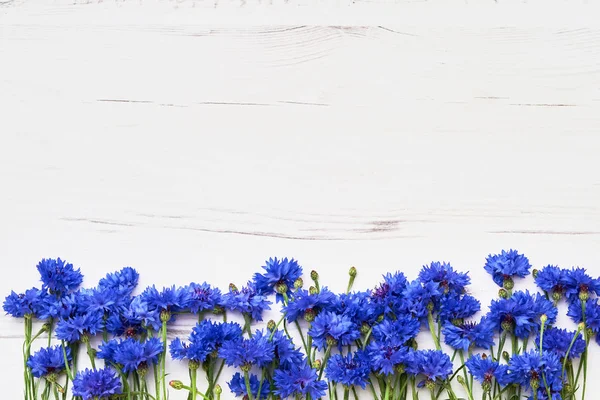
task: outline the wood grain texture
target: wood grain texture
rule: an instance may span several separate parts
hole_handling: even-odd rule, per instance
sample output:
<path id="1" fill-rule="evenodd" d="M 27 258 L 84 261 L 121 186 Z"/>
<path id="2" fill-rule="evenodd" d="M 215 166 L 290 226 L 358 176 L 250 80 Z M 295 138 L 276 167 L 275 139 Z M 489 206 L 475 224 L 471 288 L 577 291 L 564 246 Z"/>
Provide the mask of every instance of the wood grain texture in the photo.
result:
<path id="1" fill-rule="evenodd" d="M 316 268 L 333 289 L 343 289 L 347 267 L 356 265 L 360 272 L 359 287 L 374 286 L 382 273 L 400 268 L 413 277 L 424 263 L 444 259 L 472 273 L 474 294 L 485 304 L 495 295 L 482 269 L 486 254 L 513 246 L 525 252 L 537 268 L 550 263 L 584 266 L 600 275 L 600 160 L 600 29 L 590 21 L 598 6 L 578 3 L 464 2 L 245 2 L 144 2 L 83 3 L 15 1 L 0 8 L 0 185 L 2 192 L 0 246 L 6 275 L 0 282 L 0 293 L 25 289 L 38 280 L 34 266 L 40 258 L 61 256 L 82 267 L 90 287 L 106 272 L 129 264 L 142 272 L 142 285 L 211 281 L 225 288 L 231 280 L 242 285 L 268 256 L 297 256 L 307 270 Z M 0 349 L 17 362 L 21 325 L 5 316 L 0 318 Z M 184 319 L 172 331 L 183 336 L 191 322 Z M 20 380 L 17 368 L 2 372 L 11 382 Z M 18 398 L 21 389 L 14 386 L 8 398 Z"/>

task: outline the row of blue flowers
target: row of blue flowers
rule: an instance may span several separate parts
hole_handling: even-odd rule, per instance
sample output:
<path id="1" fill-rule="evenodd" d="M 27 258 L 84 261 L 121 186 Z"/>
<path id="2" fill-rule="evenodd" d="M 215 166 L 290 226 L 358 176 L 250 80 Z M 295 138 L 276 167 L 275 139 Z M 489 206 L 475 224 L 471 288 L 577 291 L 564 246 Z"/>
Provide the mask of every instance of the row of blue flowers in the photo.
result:
<path id="1" fill-rule="evenodd" d="M 7 296 L 2 306 L 8 315 L 24 319 L 25 337 L 23 348 L 24 400 L 78 398 L 83 400 L 132 399 L 168 400 L 170 390 L 185 390 L 189 400 L 240 397 L 251 400 L 295 398 L 307 400 L 369 397 L 378 400 L 417 398 L 421 395 L 454 400 L 482 395 L 482 400 L 547 399 L 585 399 L 588 347 L 594 337 L 600 341 L 600 279 L 590 277 L 583 268 L 563 269 L 549 265 L 532 274 L 541 293 L 514 290 L 514 279 L 530 275 L 530 260 L 513 249 L 486 257 L 485 269 L 500 288 L 487 313 L 478 319 L 473 318 L 480 310 L 480 302 L 466 291 L 471 279 L 447 263 L 434 262 L 422 268 L 416 280 L 409 281 L 402 272 L 388 273 L 373 290 L 352 291 L 357 270 L 350 268 L 347 292 L 338 294 L 321 285 L 317 271 L 310 272 L 310 287 L 305 289 L 302 268 L 295 259 L 269 259 L 243 288 L 231 284 L 225 293 L 207 283 L 157 289 L 154 285 L 133 296 L 140 275 L 131 267 L 106 275 L 94 289 L 79 288 L 84 278 L 79 269 L 61 259 L 42 259 L 37 266 L 43 286 Z M 198 321 L 185 340 L 177 338 L 168 343 L 167 334 L 170 326 L 180 314 L 194 314 Z M 167 380 L 166 357 L 186 363 L 190 373 L 184 380 Z M 568 315 L 578 326 L 573 332 L 555 326 L 560 301 L 568 302 Z M 280 320 L 270 320 L 262 330 L 253 328 L 271 307 L 281 307 Z M 435 349 L 419 349 L 418 334 L 423 331 L 431 335 Z M 47 335 L 48 345 L 32 354 L 32 343 Z M 87 355 L 92 369 L 78 369 L 80 353 Z M 224 365 L 237 370 L 231 377 L 223 377 Z M 243 323 L 226 321 L 234 312 Z M 34 319 L 42 322 L 41 329 L 34 334 Z M 220 381 L 226 381 L 230 394 L 224 393 Z M 442 340 L 452 351 L 442 351 Z"/>

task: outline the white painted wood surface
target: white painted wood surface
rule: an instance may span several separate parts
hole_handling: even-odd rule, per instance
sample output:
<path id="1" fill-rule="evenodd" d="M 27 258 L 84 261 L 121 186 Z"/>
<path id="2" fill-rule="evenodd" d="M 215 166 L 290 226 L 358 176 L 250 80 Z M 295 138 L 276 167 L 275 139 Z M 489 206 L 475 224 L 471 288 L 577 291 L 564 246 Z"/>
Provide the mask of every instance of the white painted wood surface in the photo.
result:
<path id="1" fill-rule="evenodd" d="M 231 280 L 242 285 L 268 256 L 294 256 L 308 269 L 317 269 L 332 288 L 342 290 L 350 264 L 359 267 L 358 287 L 373 287 L 384 272 L 401 268 L 411 277 L 430 260 L 446 260 L 471 273 L 474 293 L 486 304 L 496 290 L 482 269 L 486 254 L 510 247 L 521 249 L 537 268 L 550 263 L 585 266 L 595 275 L 600 275 L 600 140 L 600 28 L 594 22 L 600 7 L 582 2 L 309 2 L 195 1 L 134 1 L 79 4 L 19 0 L 0 7 L 0 253 L 3 257 L 0 293 L 25 289 L 37 283 L 36 262 L 43 257 L 64 257 L 82 268 L 89 287 L 108 271 L 130 264 L 142 273 L 141 286 L 208 280 L 225 288 Z M 0 319 L 0 350 L 4 356 L 2 382 L 20 382 L 21 324 L 3 315 Z M 21 385 L 3 385 L 4 398 L 19 399 Z M 595 350 L 592 363 L 597 374 L 600 356 Z M 183 320 L 175 330 L 184 335 L 188 327 Z M 600 384 L 592 381 L 589 394 L 598 392 Z"/>

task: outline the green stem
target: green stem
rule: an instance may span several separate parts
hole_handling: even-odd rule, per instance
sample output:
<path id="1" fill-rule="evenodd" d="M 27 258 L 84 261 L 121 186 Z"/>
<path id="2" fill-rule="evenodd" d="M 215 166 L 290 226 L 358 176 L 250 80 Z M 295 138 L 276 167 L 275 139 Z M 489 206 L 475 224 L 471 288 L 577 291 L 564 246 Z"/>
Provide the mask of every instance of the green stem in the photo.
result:
<path id="1" fill-rule="evenodd" d="M 581 327 L 578 327 L 578 328 L 571 341 L 567 351 L 564 357 L 563 362 L 562 368 L 561 377 L 564 377 L 566 366 L 570 352 L 576 340 L 579 336 L 581 331 Z"/>
<path id="2" fill-rule="evenodd" d="M 328 345 L 326 349 L 325 355 L 322 363 L 320 369 L 319 373 L 318 380 L 321 380 L 324 370 L 325 367 L 328 361 L 331 351 L 332 346 L 330 345 Z"/>
<path id="3" fill-rule="evenodd" d="M 355 400 L 359 400 L 359 398 L 357 394 L 356 390 L 354 386 L 352 386 L 352 391 L 354 399 Z"/>
<path id="4" fill-rule="evenodd" d="M 249 375 L 248 371 L 244 371 L 244 377 L 247 393 L 247 395 L 249 400 L 253 400 L 252 390 L 251 389 Z"/>
<path id="5" fill-rule="evenodd" d="M 416 388 L 415 379 L 415 377 L 411 377 L 411 382 L 412 396 L 413 400 L 418 400 L 418 392 Z"/>
<path id="6" fill-rule="evenodd" d="M 349 396 L 350 392 L 349 387 L 344 385 L 344 400 L 349 400 Z"/>
<path id="7" fill-rule="evenodd" d="M 466 368 L 463 368 L 463 374 L 465 382 L 465 387 L 470 400 L 473 400 L 472 388 L 469 384 L 469 381 Z M 459 357 L 462 365 L 465 365 L 464 353 L 462 349 L 460 350 L 459 351 Z"/>
<path id="8" fill-rule="evenodd" d="M 371 379 L 371 378 L 368 379 L 369 385 L 369 387 L 372 393 L 373 397 L 374 400 L 379 400 L 377 395 L 376 392 L 375 388 Z"/>
<path id="9" fill-rule="evenodd" d="M 190 370 L 191 376 L 191 388 L 192 388 L 191 392 L 192 400 L 196 400 L 197 394 L 197 386 L 196 388 L 197 382 L 197 368 L 194 368 Z"/>
<path id="10" fill-rule="evenodd" d="M 390 393 L 391 389 L 391 380 L 389 376 L 386 380 L 386 385 L 385 389 L 384 400 L 389 400 Z"/>
<path id="11" fill-rule="evenodd" d="M 432 312 L 430 309 L 428 312 L 428 318 L 427 316 L 428 321 L 429 329 L 435 345 L 436 349 L 437 350 L 441 350 L 441 347 L 439 339 L 436 333 L 435 334 L 435 329 L 433 317 Z"/>
<path id="12" fill-rule="evenodd" d="M 91 363 L 93 370 L 96 370 L 95 359 L 93 349 L 91 346 L 89 339 L 88 337 L 86 340 L 85 340 L 87 353 Z"/>
<path id="13" fill-rule="evenodd" d="M 163 321 L 162 324 L 161 333 L 163 344 L 163 351 L 161 359 L 161 375 L 160 377 L 162 389 L 162 399 L 167 400 L 166 376 L 166 366 L 167 344 L 167 321 Z"/>
<path id="14" fill-rule="evenodd" d="M 310 354 L 309 346 L 308 348 L 304 337 L 303 332 L 299 323 L 296 319 L 295 321 L 294 321 L 301 338 L 303 346 L 307 355 L 307 359 L 308 365 L 311 365 Z"/>

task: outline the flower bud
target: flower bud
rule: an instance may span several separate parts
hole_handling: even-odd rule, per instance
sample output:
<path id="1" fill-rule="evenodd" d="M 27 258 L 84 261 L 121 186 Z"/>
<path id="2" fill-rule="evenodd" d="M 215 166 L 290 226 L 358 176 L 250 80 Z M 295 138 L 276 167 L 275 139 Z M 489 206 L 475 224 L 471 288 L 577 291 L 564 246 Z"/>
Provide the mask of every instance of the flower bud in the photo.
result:
<path id="1" fill-rule="evenodd" d="M 139 376 L 139 377 L 143 379 L 145 377 L 148 370 L 148 367 L 146 362 L 141 362 L 137 369 L 137 373 Z"/>
<path id="2" fill-rule="evenodd" d="M 510 359 L 510 356 L 508 352 L 507 351 L 503 351 L 502 354 L 503 359 L 508 363 Z"/>
<path id="3" fill-rule="evenodd" d="M 427 379 L 425 382 L 425 387 L 430 390 L 434 390 L 435 388 L 435 381 L 431 380 L 432 379 Z"/>
<path id="4" fill-rule="evenodd" d="M 220 385 L 218 384 L 216 384 L 214 388 L 214 390 L 215 394 L 220 395 L 222 393 L 222 389 Z"/>
<path id="5" fill-rule="evenodd" d="M 312 270 L 310 274 L 310 276 L 313 281 L 317 281 L 319 278 L 319 274 L 316 272 L 318 271 Z"/>
<path id="6" fill-rule="evenodd" d="M 587 336 L 588 339 L 593 336 L 594 333 L 592 329 L 590 328 L 586 328 L 586 332 Z"/>
<path id="7" fill-rule="evenodd" d="M 176 390 L 180 390 L 184 388 L 184 386 L 182 382 L 178 380 L 171 380 L 169 383 L 170 386 Z"/>
<path id="8" fill-rule="evenodd" d="M 579 331 L 583 331 L 585 328 L 585 324 L 584 322 L 580 322 L 577 327 L 577 328 Z"/>
<path id="9" fill-rule="evenodd" d="M 487 354 L 483 353 L 481 355 L 482 359 L 485 359 L 483 360 L 487 359 L 488 355 L 487 357 Z"/>
<path id="10" fill-rule="evenodd" d="M 488 392 L 490 391 L 492 387 L 491 382 L 487 381 L 484 381 L 482 384 L 482 389 L 484 392 Z"/>
<path id="11" fill-rule="evenodd" d="M 394 367 L 394 371 L 398 374 L 401 374 L 405 372 L 405 368 L 404 364 L 398 364 Z"/>
<path id="12" fill-rule="evenodd" d="M 309 322 L 309 323 L 314 321 L 316 316 L 316 311 L 315 313 L 314 309 L 307 309 L 305 312 L 304 317 L 305 321 Z"/>
<path id="13" fill-rule="evenodd" d="M 311 285 L 309 289 L 309 293 L 310 295 L 314 295 L 318 294 L 318 291 L 316 287 L 312 286 Z"/>
<path id="14" fill-rule="evenodd" d="M 239 292 L 238 288 L 237 287 L 234 283 L 230 283 L 229 286 L 229 291 L 235 293 Z"/>
<path id="15" fill-rule="evenodd" d="M 225 311 L 225 310 L 222 306 L 218 305 L 217 305 L 213 307 L 212 313 L 215 315 L 222 315 Z"/>
<path id="16" fill-rule="evenodd" d="M 194 360 L 190 360 L 188 363 L 188 366 L 190 370 L 197 370 L 200 366 L 199 362 Z"/>
<path id="17" fill-rule="evenodd" d="M 540 270 L 534 269 L 532 271 L 532 275 L 534 279 L 537 278 L 539 271 Z"/>
<path id="18" fill-rule="evenodd" d="M 512 332 L 514 327 L 512 321 L 504 320 L 506 321 L 502 321 L 501 326 L 502 330 L 506 332 Z"/>
<path id="19" fill-rule="evenodd" d="M 563 384 L 563 388 L 567 394 L 570 394 L 572 391 L 572 387 L 570 383 L 566 382 Z"/>
<path id="20" fill-rule="evenodd" d="M 503 299 L 507 299 L 508 297 L 508 293 L 506 289 L 502 288 L 498 290 L 498 296 Z"/>
<path id="21" fill-rule="evenodd" d="M 382 314 L 378 316 L 377 321 L 378 323 L 383 321 L 384 317 L 385 318 L 384 314 Z"/>
<path id="22" fill-rule="evenodd" d="M 514 282 L 512 278 L 513 277 L 507 276 L 505 278 L 504 276 L 503 287 L 504 289 L 511 290 L 514 288 Z"/>
<path id="23" fill-rule="evenodd" d="M 552 299 L 556 302 L 560 301 L 562 297 L 562 293 L 560 292 L 554 291 L 552 294 Z"/>
<path id="24" fill-rule="evenodd" d="M 456 319 L 452 319 L 451 322 L 452 325 L 460 327 L 461 326 L 464 324 L 464 319 L 460 318 L 454 318 Z"/>
<path id="25" fill-rule="evenodd" d="M 53 326 L 49 323 L 47 322 L 42 325 L 41 332 L 49 332 L 51 330 L 51 326 Z"/>
<path id="26" fill-rule="evenodd" d="M 535 379 L 533 377 L 530 381 L 530 385 L 532 389 L 532 390 L 536 391 L 539 387 L 540 386 L 539 381 L 539 379 Z"/>
<path id="27" fill-rule="evenodd" d="M 245 363 L 241 365 L 240 368 L 243 372 L 249 372 L 251 369 L 252 365 L 248 363 Z"/>
<path id="28" fill-rule="evenodd" d="M 320 359 L 315 360 L 312 364 L 312 368 L 319 370 L 321 368 L 322 362 Z"/>
<path id="29" fill-rule="evenodd" d="M 350 277 L 355 278 L 357 274 L 357 269 L 353 266 L 349 269 L 349 273 Z"/>
<path id="30" fill-rule="evenodd" d="M 272 332 L 273 331 L 275 330 L 276 326 L 276 324 L 274 320 L 269 320 L 267 324 L 267 329 Z"/>
<path id="31" fill-rule="evenodd" d="M 88 333 L 86 332 L 84 332 L 81 336 L 80 338 L 81 342 L 86 344 L 89 343 L 90 339 L 90 337 Z"/>
<path id="32" fill-rule="evenodd" d="M 412 338 L 409 342 L 409 347 L 410 347 L 414 350 L 418 350 L 418 343 L 416 339 Z"/>
<path id="33" fill-rule="evenodd" d="M 288 287 L 286 283 L 284 282 L 278 282 L 275 286 L 275 291 L 279 294 L 283 294 L 287 293 L 288 289 Z"/>
<path id="34" fill-rule="evenodd" d="M 587 301 L 589 298 L 589 292 L 587 291 L 580 291 L 579 295 L 579 299 L 582 301 Z"/>
<path id="35" fill-rule="evenodd" d="M 363 322 L 360 329 L 361 334 L 365 335 L 369 332 L 371 328 L 367 322 Z"/>
<path id="36" fill-rule="evenodd" d="M 456 376 L 458 377 L 456 377 L 459 384 L 464 385 L 465 385 L 465 381 L 463 377 L 464 376 L 458 375 Z"/>
<path id="37" fill-rule="evenodd" d="M 548 318 L 546 314 L 542 314 L 540 317 L 540 321 L 544 326 L 548 319 Z"/>
<path id="38" fill-rule="evenodd" d="M 169 310 L 163 309 L 160 313 L 160 321 L 163 322 L 168 322 L 171 318 L 171 314 Z"/>
<path id="39" fill-rule="evenodd" d="M 434 307 L 434 306 L 433 302 L 429 302 L 426 307 L 429 312 L 433 311 Z"/>
<path id="40" fill-rule="evenodd" d="M 303 287 L 303 279 L 300 277 L 296 279 L 294 283 L 294 287 L 295 289 L 299 289 Z"/>
<path id="41" fill-rule="evenodd" d="M 51 372 L 47 374 L 43 377 L 47 380 L 45 381 L 51 382 L 53 383 L 57 381 L 58 377 L 57 373 L 55 372 Z"/>
<path id="42" fill-rule="evenodd" d="M 328 335 L 326 339 L 326 342 L 328 346 L 333 346 L 337 345 L 338 341 L 333 337 L 329 335 Z"/>

